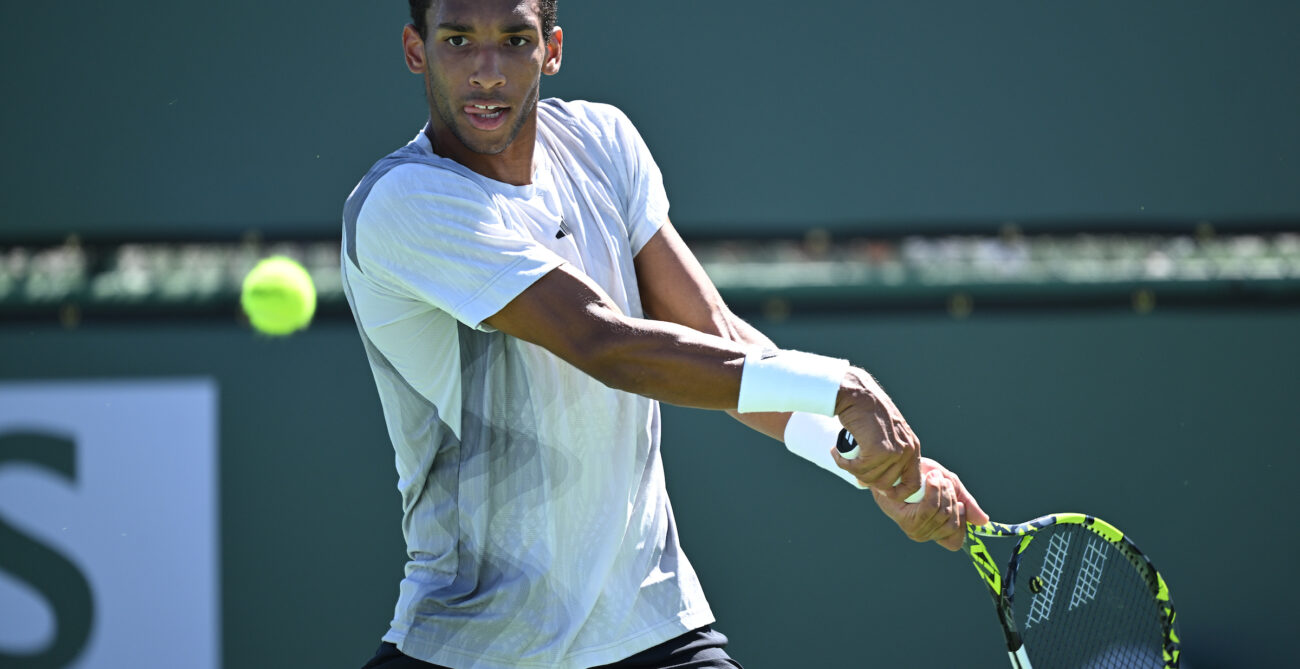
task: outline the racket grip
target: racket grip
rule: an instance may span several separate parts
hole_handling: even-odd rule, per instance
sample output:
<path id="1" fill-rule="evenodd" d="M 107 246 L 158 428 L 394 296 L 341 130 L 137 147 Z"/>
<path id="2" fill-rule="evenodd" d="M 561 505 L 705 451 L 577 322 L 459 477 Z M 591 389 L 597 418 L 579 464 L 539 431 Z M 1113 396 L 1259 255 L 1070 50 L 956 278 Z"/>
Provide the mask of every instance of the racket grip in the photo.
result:
<path id="1" fill-rule="evenodd" d="M 839 453 L 844 459 L 849 460 L 855 459 L 860 451 L 855 438 L 850 434 L 846 428 L 840 431 L 836 446 Z M 921 478 L 921 487 L 914 493 L 903 501 L 912 505 L 919 502 L 924 498 L 927 489 L 924 475 Z M 901 482 L 901 478 L 894 482 L 895 487 Z"/>

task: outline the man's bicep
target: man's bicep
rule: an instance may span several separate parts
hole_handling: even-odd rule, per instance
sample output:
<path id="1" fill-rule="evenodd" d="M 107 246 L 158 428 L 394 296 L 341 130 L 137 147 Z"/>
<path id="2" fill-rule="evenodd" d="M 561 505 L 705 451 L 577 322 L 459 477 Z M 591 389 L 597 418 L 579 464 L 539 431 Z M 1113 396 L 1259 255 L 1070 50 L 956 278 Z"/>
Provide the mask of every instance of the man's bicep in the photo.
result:
<path id="1" fill-rule="evenodd" d="M 767 337 L 731 312 L 716 287 L 694 255 L 670 223 L 665 223 L 634 259 L 643 307 L 650 318 L 677 323 L 706 333 L 720 336 L 742 343 L 765 346 L 772 345 Z"/>
<path id="2" fill-rule="evenodd" d="M 642 305 L 648 317 L 658 320 L 673 322 L 711 334 L 728 335 L 724 315 L 727 311 L 720 295 L 701 265 L 670 223 L 665 223 L 644 246 L 634 259 Z"/>
<path id="3" fill-rule="evenodd" d="M 752 346 L 770 347 L 774 345 L 766 335 L 732 313 L 696 258 L 670 224 L 666 223 L 636 257 L 635 261 L 643 306 L 651 318 L 669 321 Z M 729 410 L 730 415 L 746 425 L 779 441 L 783 435 L 789 413 L 755 413 L 741 414 Z"/>

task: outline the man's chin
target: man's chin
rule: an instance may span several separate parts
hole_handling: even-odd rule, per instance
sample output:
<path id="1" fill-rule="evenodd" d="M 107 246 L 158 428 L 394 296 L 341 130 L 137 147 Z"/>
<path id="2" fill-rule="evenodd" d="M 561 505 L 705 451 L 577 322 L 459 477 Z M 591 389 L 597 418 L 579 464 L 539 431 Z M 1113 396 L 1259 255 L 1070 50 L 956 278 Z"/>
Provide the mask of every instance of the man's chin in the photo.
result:
<path id="1" fill-rule="evenodd" d="M 485 155 L 496 155 L 505 151 L 514 142 L 519 130 L 515 128 L 506 135 L 493 138 L 481 136 L 482 132 L 476 129 L 468 128 L 459 133 L 459 138 L 464 146 L 472 152 Z"/>
<path id="2" fill-rule="evenodd" d="M 468 144 L 466 145 L 472 152 L 483 155 L 498 155 L 505 151 L 511 143 L 507 141 L 503 143 L 481 144 Z"/>

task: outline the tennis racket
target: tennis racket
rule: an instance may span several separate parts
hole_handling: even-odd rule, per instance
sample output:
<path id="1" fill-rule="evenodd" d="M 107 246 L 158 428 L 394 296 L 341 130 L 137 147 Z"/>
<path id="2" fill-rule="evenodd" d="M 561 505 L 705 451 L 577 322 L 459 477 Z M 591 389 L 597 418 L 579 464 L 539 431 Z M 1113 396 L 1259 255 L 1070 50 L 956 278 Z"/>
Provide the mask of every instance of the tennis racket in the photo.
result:
<path id="1" fill-rule="evenodd" d="M 1101 519 L 1078 513 L 1059 513 L 1012 525 L 992 523 L 981 526 L 968 525 L 963 550 L 969 555 L 993 599 L 1004 632 L 1012 666 L 1017 669 L 1177 669 L 1181 653 L 1175 612 L 1167 585 L 1153 564 L 1123 532 Z M 1017 542 L 1003 575 L 998 569 L 981 537 L 1016 538 Z"/>
<path id="2" fill-rule="evenodd" d="M 993 599 L 1004 633 L 1011 663 L 1014 669 L 1178 669 L 1181 652 L 1175 613 L 1167 585 L 1153 564 L 1123 532 L 1104 521 L 1082 513 L 1059 513 L 1012 525 L 990 523 L 980 526 L 968 525 L 963 550 L 968 554 Z M 1003 576 L 981 537 L 1018 538 Z M 836 445 L 842 456 L 850 460 L 859 453 L 854 439 L 845 429 Z M 921 489 L 905 501 L 920 502 L 925 492 L 924 478 Z"/>

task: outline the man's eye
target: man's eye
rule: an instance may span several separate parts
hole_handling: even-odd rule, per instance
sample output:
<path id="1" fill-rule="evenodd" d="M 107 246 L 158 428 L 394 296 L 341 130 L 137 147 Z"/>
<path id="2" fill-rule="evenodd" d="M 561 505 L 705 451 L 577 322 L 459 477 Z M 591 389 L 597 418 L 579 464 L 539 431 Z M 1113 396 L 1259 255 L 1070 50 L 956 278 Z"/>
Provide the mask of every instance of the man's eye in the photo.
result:
<path id="1" fill-rule="evenodd" d="M 457 47 L 463 46 L 467 44 L 467 38 L 463 36 L 457 35 L 458 36 L 453 36 L 446 39 L 447 43 L 452 46 Z"/>
<path id="2" fill-rule="evenodd" d="M 520 36 L 513 36 L 508 39 L 508 43 L 512 46 L 516 47 L 520 47 L 527 46 L 529 42 L 528 38 Z"/>

